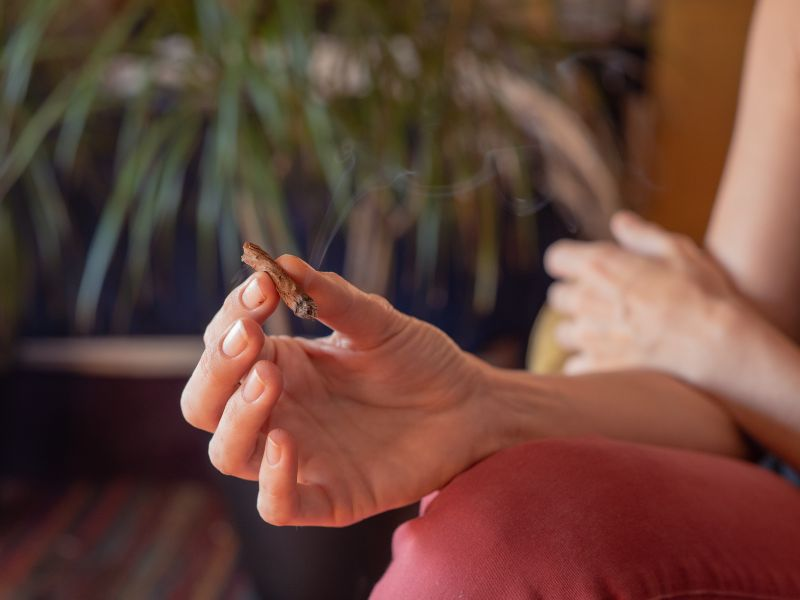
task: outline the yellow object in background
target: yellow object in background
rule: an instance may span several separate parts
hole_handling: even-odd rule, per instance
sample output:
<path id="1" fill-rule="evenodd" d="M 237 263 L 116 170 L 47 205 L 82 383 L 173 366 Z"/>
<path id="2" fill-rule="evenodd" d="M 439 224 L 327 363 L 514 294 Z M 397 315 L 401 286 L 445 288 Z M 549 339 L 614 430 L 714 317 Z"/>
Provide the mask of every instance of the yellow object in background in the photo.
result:
<path id="1" fill-rule="evenodd" d="M 552 374 L 560 372 L 569 354 L 560 348 L 556 342 L 554 334 L 555 328 L 562 318 L 559 314 L 552 310 L 549 306 L 545 305 L 539 313 L 531 331 L 526 362 L 527 370 L 537 374 Z"/>

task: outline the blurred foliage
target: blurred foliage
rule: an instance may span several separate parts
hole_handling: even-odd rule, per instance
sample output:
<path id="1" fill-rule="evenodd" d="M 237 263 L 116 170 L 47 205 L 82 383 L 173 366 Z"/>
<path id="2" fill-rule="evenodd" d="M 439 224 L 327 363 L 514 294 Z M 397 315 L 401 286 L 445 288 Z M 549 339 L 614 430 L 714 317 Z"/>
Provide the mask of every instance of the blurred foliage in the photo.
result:
<path id="1" fill-rule="evenodd" d="M 464 255 L 476 275 L 476 303 L 485 308 L 493 302 L 499 248 L 497 211 L 506 209 L 480 189 L 451 188 L 451 195 L 469 202 L 441 203 L 432 192 L 485 170 L 488 149 L 526 147 L 535 142 L 493 92 L 492 82 L 473 83 L 497 63 L 531 85 L 551 87 L 552 59 L 572 50 L 562 41 L 545 36 L 533 40 L 528 16 L 536 5 L 546 12 L 551 2 L 411 0 L 400 4 L 364 0 L 160 2 L 156 0 L 4 0 L 0 13 L 3 47 L 0 59 L 0 314 L 6 334 L 30 285 L 23 277 L 34 263 L 51 274 L 62 268 L 74 226 L 75 200 L 66 201 L 66 189 L 80 189 L 96 201 L 99 221 L 80 260 L 85 262 L 73 298 L 76 329 L 89 331 L 115 254 L 126 254 L 120 299 L 128 311 L 137 302 L 150 269 L 159 268 L 151 255 L 157 242 L 168 251 L 179 211 L 189 203 L 196 220 L 197 259 L 209 281 L 237 270 L 240 239 L 254 239 L 275 252 L 308 253 L 297 241 L 289 210 L 293 201 L 333 207 L 326 218 L 308 225 L 324 238 L 345 220 L 360 189 L 411 170 L 420 185 L 376 186 L 364 202 L 372 212 L 363 227 L 399 235 L 409 223 L 418 223 L 415 257 L 419 279 L 429 277 L 436 265 L 442 234 L 468 241 Z M 535 187 L 531 173 L 518 165 L 505 173 L 509 190 Z M 301 182 L 302 198 L 290 192 L 293 182 Z"/>

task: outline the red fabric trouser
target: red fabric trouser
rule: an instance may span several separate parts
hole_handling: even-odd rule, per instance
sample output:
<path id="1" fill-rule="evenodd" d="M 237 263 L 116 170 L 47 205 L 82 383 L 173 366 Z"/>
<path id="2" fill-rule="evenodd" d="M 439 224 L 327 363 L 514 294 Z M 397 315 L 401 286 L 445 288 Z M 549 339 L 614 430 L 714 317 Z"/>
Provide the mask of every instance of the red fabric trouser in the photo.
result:
<path id="1" fill-rule="evenodd" d="M 393 536 L 393 562 L 373 591 L 372 600 L 397 599 L 607 599 L 663 600 L 684 598 L 779 599 L 800 599 L 800 490 L 769 471 L 745 462 L 696 452 L 615 441 L 594 437 L 538 440 L 497 453 L 458 476 L 431 500 L 423 503 L 422 515 L 400 526 Z"/>

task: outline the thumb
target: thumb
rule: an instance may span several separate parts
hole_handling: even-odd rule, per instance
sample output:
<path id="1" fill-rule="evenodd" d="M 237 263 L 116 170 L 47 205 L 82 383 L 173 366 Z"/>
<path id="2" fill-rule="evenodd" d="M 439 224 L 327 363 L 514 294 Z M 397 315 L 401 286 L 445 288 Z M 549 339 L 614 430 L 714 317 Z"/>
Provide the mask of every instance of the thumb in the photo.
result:
<path id="1" fill-rule="evenodd" d="M 373 294 L 368 294 L 353 285 L 336 273 L 318 271 L 302 260 L 294 256 L 285 255 L 278 258 L 277 262 L 284 268 L 289 275 L 314 301 L 317 307 L 317 316 L 318 320 L 340 334 L 345 336 L 359 346 L 366 347 L 375 347 L 394 335 L 403 327 L 408 317 L 393 308 L 386 298 Z"/>
<path id="2" fill-rule="evenodd" d="M 669 233 L 656 224 L 645 220 L 634 213 L 629 211 L 620 211 L 613 215 L 610 225 L 612 233 L 617 242 L 624 248 L 637 254 L 653 257 L 664 257 L 670 254 L 671 246 L 671 237 Z"/>

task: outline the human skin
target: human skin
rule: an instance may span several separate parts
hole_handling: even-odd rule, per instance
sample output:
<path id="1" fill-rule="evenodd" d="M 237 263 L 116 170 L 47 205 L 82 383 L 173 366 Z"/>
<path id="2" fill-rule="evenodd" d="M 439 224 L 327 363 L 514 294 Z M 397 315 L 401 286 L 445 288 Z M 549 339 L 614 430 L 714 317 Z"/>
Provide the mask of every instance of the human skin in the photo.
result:
<path id="1" fill-rule="evenodd" d="M 748 451 L 731 417 L 703 394 L 667 376 L 653 372 L 612 373 L 577 377 L 537 377 L 525 372 L 496 369 L 460 349 L 437 328 L 396 311 L 385 299 L 360 291 L 336 274 L 318 272 L 296 257 L 280 257 L 280 265 L 316 300 L 319 320 L 334 330 L 330 336 L 315 340 L 266 336 L 259 326 L 278 304 L 274 286 L 265 273 L 255 273 L 230 295 L 205 332 L 206 349 L 180 400 L 184 416 L 192 424 L 213 433 L 208 451 L 212 462 L 223 473 L 260 482 L 257 508 L 264 519 L 274 524 L 343 526 L 384 511 L 416 501 L 484 457 L 506 447 L 540 437 L 600 434 L 626 440 L 688 448 L 741 457 Z"/>
<path id="2" fill-rule="evenodd" d="M 618 244 L 561 242 L 551 247 L 544 260 L 549 272 L 563 281 L 550 288 L 550 304 L 568 318 L 556 331 L 559 343 L 575 353 L 565 366 L 569 373 L 645 368 L 661 370 L 712 393 L 744 431 L 793 465 L 800 466 L 800 351 L 796 344 L 800 328 L 800 171 L 795 164 L 800 148 L 800 3 L 789 0 L 772 0 L 759 3 L 754 16 L 735 134 L 706 241 L 706 252 L 687 239 L 626 213 L 614 216 L 611 229 Z"/>
<path id="3" fill-rule="evenodd" d="M 671 308 L 685 304 L 685 311 L 662 323 L 662 332 L 682 327 L 695 338 L 672 336 L 684 342 L 654 354 L 659 362 L 627 363 L 637 370 L 547 377 L 496 369 L 461 351 L 436 328 L 396 312 L 384 300 L 362 293 L 334 274 L 319 273 L 291 256 L 278 260 L 318 303 L 320 320 L 335 331 L 330 337 L 316 340 L 264 336 L 259 326 L 277 304 L 274 288 L 264 274 L 255 274 L 230 296 L 205 333 L 206 349 L 180 400 L 187 421 L 214 434 L 208 449 L 213 464 L 224 473 L 259 481 L 258 511 L 270 523 L 340 526 L 413 501 L 446 484 L 456 474 L 499 449 L 532 439 L 595 433 L 619 439 L 693 449 L 737 457 L 747 457 L 742 429 L 796 463 L 797 405 L 787 390 L 797 390 L 796 350 L 787 339 L 800 331 L 796 299 L 800 290 L 800 211 L 795 210 L 800 172 L 793 163 L 800 154 L 800 136 L 785 133 L 800 131 L 800 87 L 795 69 L 799 3 L 792 0 L 762 2 L 755 19 L 736 137 L 707 242 L 714 263 L 682 241 L 683 252 L 694 257 L 684 267 L 706 271 L 689 273 L 642 247 L 626 254 L 658 263 L 648 282 L 672 282 Z M 683 354 L 688 339 L 688 353 L 725 355 L 724 364 L 709 360 L 693 376 L 711 373 L 731 389 L 747 383 L 733 400 L 714 398 L 668 374 L 669 357 Z M 664 307 L 642 291 L 642 314 Z M 752 353 L 733 352 L 745 331 Z M 253 402 L 243 399 L 250 384 L 255 392 Z M 226 339 L 235 329 L 242 337 Z M 630 293 L 623 284 L 616 291 Z"/>

